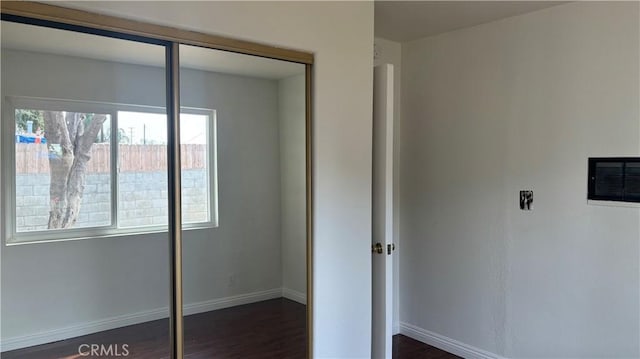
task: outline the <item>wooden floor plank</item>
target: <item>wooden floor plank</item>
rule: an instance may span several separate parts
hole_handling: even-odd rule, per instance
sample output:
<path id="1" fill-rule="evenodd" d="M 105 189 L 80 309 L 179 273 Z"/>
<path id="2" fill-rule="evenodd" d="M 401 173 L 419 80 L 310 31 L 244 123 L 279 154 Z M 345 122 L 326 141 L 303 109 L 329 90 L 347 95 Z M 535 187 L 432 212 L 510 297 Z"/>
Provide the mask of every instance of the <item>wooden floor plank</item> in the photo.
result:
<path id="1" fill-rule="evenodd" d="M 185 359 L 242 359 L 249 358 L 300 359 L 306 356 L 306 306 L 283 298 L 271 300 L 202 313 L 185 317 Z M 168 320 L 164 319 L 125 327 L 42 345 L 1 353 L 0 358 L 5 359 L 69 359 L 98 358 L 94 356 L 79 356 L 78 348 L 82 344 L 119 345 L 122 354 L 122 345 L 127 344 L 128 358 L 153 359 L 169 358 L 168 335 Z M 453 359 L 458 357 L 401 335 L 395 335 L 393 341 L 393 359 Z"/>
<path id="2" fill-rule="evenodd" d="M 460 357 L 410 338 L 403 335 L 395 335 L 393 338 L 393 358 L 396 359 L 460 359 Z"/>

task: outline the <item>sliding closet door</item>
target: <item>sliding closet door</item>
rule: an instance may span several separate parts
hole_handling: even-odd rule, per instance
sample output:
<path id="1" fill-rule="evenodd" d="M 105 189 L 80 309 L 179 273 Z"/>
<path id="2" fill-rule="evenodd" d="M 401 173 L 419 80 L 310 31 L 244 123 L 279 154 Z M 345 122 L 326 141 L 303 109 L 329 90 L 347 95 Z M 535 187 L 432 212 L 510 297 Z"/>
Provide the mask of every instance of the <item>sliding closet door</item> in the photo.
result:
<path id="1" fill-rule="evenodd" d="M 20 18 L 4 17 L 1 25 L 2 165 L 2 286 L 2 358 L 34 358 L 117 357 L 154 358 L 167 357 L 169 352 L 169 262 L 167 226 L 167 158 L 165 44 L 135 37 L 115 38 L 109 33 L 90 34 L 71 30 L 88 31 L 79 27 L 51 28 L 52 23 L 23 24 Z"/>
<path id="2" fill-rule="evenodd" d="M 180 78 L 182 173 L 183 257 L 185 354 L 206 358 L 242 358 L 246 357 L 301 358 L 306 356 L 306 268 L 305 69 L 304 65 L 198 47 L 180 45 Z"/>

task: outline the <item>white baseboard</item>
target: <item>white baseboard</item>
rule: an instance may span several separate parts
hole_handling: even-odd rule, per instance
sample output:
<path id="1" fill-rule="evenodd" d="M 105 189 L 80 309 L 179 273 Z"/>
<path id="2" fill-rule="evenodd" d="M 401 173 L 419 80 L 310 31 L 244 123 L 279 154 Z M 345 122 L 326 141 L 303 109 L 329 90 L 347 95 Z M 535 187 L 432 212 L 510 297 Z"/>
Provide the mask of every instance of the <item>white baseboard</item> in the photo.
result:
<path id="1" fill-rule="evenodd" d="M 112 329 L 165 318 L 168 316 L 168 307 L 140 312 L 117 316 L 101 320 L 83 323 L 66 327 L 49 330 L 27 335 L 12 337 L 4 339 L 0 342 L 0 352 L 8 351 L 48 343 L 71 338 Z"/>
<path id="2" fill-rule="evenodd" d="M 306 294 L 301 292 L 297 291 L 287 288 L 282 288 L 282 297 L 298 302 L 298 303 L 306 305 Z"/>
<path id="3" fill-rule="evenodd" d="M 62 340 L 141 323 L 160 319 L 167 318 L 169 311 L 167 307 L 134 313 L 122 315 L 104 319 L 27 335 L 7 338 L 0 341 L 0 352 L 18 349 Z M 189 315 L 262 301 L 282 297 L 283 293 L 282 287 L 269 290 L 227 297 L 188 304 L 184 306 L 184 314 Z"/>
<path id="4" fill-rule="evenodd" d="M 400 334 L 422 342 L 466 359 L 506 359 L 498 355 L 478 348 L 477 348 L 447 337 L 401 321 L 400 326 Z"/>
<path id="5" fill-rule="evenodd" d="M 207 301 L 193 303 L 185 305 L 183 310 L 185 315 L 191 315 L 216 310 L 253 303 L 282 297 L 282 288 L 277 288 L 268 290 L 215 299 Z M 166 310 L 168 314 L 168 308 Z"/>

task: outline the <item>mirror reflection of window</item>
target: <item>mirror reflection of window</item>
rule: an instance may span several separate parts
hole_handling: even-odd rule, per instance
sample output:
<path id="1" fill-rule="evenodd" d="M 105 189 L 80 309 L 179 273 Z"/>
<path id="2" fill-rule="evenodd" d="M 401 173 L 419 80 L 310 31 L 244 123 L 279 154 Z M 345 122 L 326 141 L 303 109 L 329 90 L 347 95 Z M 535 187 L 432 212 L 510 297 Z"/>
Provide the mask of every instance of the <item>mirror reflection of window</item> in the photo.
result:
<path id="1" fill-rule="evenodd" d="M 167 121 L 166 114 L 161 112 L 117 111 L 119 139 L 118 151 L 119 157 L 118 168 L 119 226 L 139 228 L 159 226 L 166 226 L 168 222 L 167 161 Z M 216 226 L 212 219 L 217 217 L 211 204 L 215 199 L 214 186 L 210 183 L 215 170 L 214 165 L 209 159 L 209 154 L 215 151 L 215 139 L 212 131 L 215 126 L 215 110 L 182 109 L 180 118 L 182 181 L 182 223 L 205 226 Z"/>
<path id="2" fill-rule="evenodd" d="M 111 145 L 102 128 L 110 128 L 111 116 L 107 114 L 47 110 L 44 103 L 42 108 L 15 108 L 16 129 L 15 136 L 15 226 L 18 233 L 31 231 L 60 230 L 74 228 L 107 226 L 111 224 L 111 190 L 109 174 Z M 103 203 L 106 210 L 98 211 L 99 203 Z"/>

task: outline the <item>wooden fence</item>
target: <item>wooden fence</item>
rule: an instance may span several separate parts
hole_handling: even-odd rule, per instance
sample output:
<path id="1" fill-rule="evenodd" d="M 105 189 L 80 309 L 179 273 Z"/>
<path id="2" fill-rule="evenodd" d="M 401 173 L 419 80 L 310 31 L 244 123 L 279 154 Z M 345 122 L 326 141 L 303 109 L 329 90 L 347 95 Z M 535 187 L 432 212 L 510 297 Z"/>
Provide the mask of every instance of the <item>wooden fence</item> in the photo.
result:
<path id="1" fill-rule="evenodd" d="M 120 172 L 143 172 L 166 171 L 167 165 L 166 157 L 167 151 L 166 145 L 137 145 L 119 144 L 118 149 Z M 38 144 L 16 143 L 16 170 L 17 174 L 40 173 L 49 173 L 49 151 L 46 144 Z M 192 169 L 205 168 L 207 160 L 207 146 L 203 144 L 182 144 L 181 149 L 182 169 Z M 89 173 L 104 173 L 109 172 L 110 164 L 110 144 L 93 144 L 91 151 L 91 158 L 87 165 Z"/>

